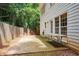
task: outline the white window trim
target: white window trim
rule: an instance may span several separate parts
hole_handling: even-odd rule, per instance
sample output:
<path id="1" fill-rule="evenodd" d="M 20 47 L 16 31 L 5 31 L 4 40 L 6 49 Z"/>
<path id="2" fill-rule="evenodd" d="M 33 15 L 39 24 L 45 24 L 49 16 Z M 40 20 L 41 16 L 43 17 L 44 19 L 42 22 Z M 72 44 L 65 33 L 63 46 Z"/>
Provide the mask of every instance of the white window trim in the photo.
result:
<path id="1" fill-rule="evenodd" d="M 59 35 L 61 35 L 61 17 L 59 15 Z"/>
<path id="2" fill-rule="evenodd" d="M 59 18 L 59 33 L 58 34 L 60 35 L 61 35 L 61 16 L 62 14 L 58 16 Z M 57 34 L 57 33 L 55 33 L 56 29 L 55 31 L 55 19 L 54 17 L 53 26 L 54 30 L 53 28 L 54 32 L 53 30 L 54 33 L 53 34 Z M 66 11 L 66 13 L 67 13 L 67 12 Z M 63 14 L 64 14 L 64 13 L 63 12 Z"/>

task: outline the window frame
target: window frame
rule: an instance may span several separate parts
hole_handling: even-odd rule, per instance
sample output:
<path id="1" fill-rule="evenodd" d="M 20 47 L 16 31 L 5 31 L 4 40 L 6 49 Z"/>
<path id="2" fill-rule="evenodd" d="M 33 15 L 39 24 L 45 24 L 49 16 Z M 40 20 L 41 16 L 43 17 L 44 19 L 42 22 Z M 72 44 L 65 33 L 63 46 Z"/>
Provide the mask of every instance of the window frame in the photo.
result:
<path id="1" fill-rule="evenodd" d="M 59 34 L 59 20 L 59 16 L 57 16 L 56 18 L 55 16 L 55 34 Z M 56 32 L 57 29 L 58 31 Z M 56 19 L 57 17 L 58 19 Z M 58 21 L 58 25 L 57 23 Z M 57 21 L 56 22 L 56 20 L 57 20 Z"/>
<path id="2" fill-rule="evenodd" d="M 50 8 L 56 3 L 48 3 L 50 4 Z"/>
<path id="3" fill-rule="evenodd" d="M 62 13 L 64 14 L 60 15 L 61 22 L 60 26 L 61 24 L 61 34 L 63 35 L 67 35 L 67 13 Z M 64 28 L 64 32 L 63 30 Z"/>
<path id="4" fill-rule="evenodd" d="M 45 29 L 46 27 L 46 22 L 44 23 L 45 25 Z"/>
<path id="5" fill-rule="evenodd" d="M 55 21 L 55 34 L 67 35 L 67 12 L 66 12 L 54 18 Z M 60 24 L 58 25 L 59 27 L 56 27 L 56 24 L 57 24 L 56 19 L 57 17 L 59 17 L 58 20 L 59 21 L 58 23 Z M 66 19 L 66 20 L 64 20 L 64 22 L 62 22 L 62 19 L 61 16 L 63 16 L 64 15 L 64 19 Z M 58 33 L 56 33 L 56 28 L 58 28 L 57 30 L 58 30 Z M 66 21 L 65 25 L 62 25 L 62 23 L 64 23 Z M 66 31 L 64 31 L 62 30 L 63 27 Z M 64 14 L 66 14 L 65 16 Z M 66 29 L 65 28 L 66 28 Z M 63 32 L 62 32 L 63 31 Z M 64 34 L 63 34 L 64 33 Z"/>
<path id="6" fill-rule="evenodd" d="M 50 29 L 51 31 L 49 32 L 53 33 L 53 21 L 51 19 L 50 24 Z"/>

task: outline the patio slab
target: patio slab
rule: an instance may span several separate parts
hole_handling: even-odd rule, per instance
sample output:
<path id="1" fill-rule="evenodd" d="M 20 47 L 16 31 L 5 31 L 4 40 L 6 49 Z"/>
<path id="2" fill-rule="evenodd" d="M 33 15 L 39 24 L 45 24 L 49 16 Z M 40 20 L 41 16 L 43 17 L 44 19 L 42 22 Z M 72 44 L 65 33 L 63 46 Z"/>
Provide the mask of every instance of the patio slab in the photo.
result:
<path id="1" fill-rule="evenodd" d="M 67 56 L 72 55 L 76 55 L 75 52 L 72 51 L 66 47 L 55 47 L 47 42 L 49 40 L 46 38 L 44 38 L 40 36 L 35 35 L 25 36 L 27 35 L 20 37 L 19 37 L 15 39 L 10 42 L 10 46 L 8 48 L 4 48 L 1 52 L 3 53 L 0 53 L 0 54 L 5 55 L 28 55 L 32 56 L 33 55 L 37 55 L 35 56 L 40 55 L 40 56 L 43 55 L 50 55 L 48 56 L 54 55 L 52 56 L 57 55 L 69 55 Z"/>
<path id="2" fill-rule="evenodd" d="M 48 48 L 46 45 L 33 35 L 31 36 L 24 36 L 16 39 L 11 42 L 9 47 L 6 49 L 5 54 L 15 54 L 22 53 L 25 52 L 23 53 L 27 52 L 25 53 L 31 52 L 42 51 L 44 49 Z"/>

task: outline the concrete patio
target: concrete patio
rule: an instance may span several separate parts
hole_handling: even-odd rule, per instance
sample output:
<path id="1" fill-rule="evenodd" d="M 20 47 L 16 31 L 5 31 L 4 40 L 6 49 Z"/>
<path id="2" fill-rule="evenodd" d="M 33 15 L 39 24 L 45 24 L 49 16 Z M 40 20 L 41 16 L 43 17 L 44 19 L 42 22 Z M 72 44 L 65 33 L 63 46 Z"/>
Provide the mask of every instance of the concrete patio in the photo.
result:
<path id="1" fill-rule="evenodd" d="M 48 43 L 47 44 L 47 39 L 45 38 L 43 38 L 39 36 L 33 35 L 28 36 L 30 35 L 25 36 L 27 35 L 17 38 L 10 42 L 10 46 L 1 50 L 2 53 L 0 53 L 2 55 L 18 55 L 19 54 L 24 55 L 23 53 L 26 53 L 25 55 L 28 55 L 27 53 L 28 53 L 32 55 L 59 55 L 59 54 L 62 55 L 76 55 L 73 51 L 68 49 L 69 48 L 63 47 L 55 47 Z M 43 39 L 44 39 L 44 40 L 43 41 Z M 58 52 L 57 53 L 57 51 L 58 51 Z M 35 52 L 36 52 L 36 53 L 35 54 Z M 40 52 L 41 52 L 41 53 L 40 54 Z M 43 52 L 43 53 L 42 54 L 42 52 Z M 31 54 L 31 53 L 32 53 L 33 54 Z M 61 53 L 62 54 L 60 54 L 60 53 Z"/>
<path id="2" fill-rule="evenodd" d="M 14 40 L 11 42 L 9 47 L 7 48 L 6 49 L 4 54 L 13 54 L 22 53 L 27 52 L 25 53 L 32 52 L 41 51 L 46 48 L 48 47 L 37 38 L 33 35 L 34 36 L 26 36 L 20 37 L 15 40 Z"/>

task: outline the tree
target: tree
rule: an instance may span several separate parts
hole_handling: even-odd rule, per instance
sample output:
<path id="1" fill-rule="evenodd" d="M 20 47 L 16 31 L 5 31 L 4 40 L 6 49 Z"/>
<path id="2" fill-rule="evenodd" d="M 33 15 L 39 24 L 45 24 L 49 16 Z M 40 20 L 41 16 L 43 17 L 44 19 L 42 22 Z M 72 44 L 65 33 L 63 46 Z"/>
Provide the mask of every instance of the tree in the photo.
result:
<path id="1" fill-rule="evenodd" d="M 39 17 L 40 13 L 38 9 L 38 4 L 28 3 L 12 3 L 14 4 L 9 4 L 5 9 L 7 10 L 3 11 L 5 10 L 1 11 L 1 15 L 4 14 L 4 15 L 8 15 L 10 17 L 4 17 L 0 18 L 1 19 L 3 19 L 0 21 L 6 22 L 13 25 L 26 28 L 30 28 L 28 29 L 33 30 L 36 32 L 38 28 L 39 30 Z"/>
<path id="2" fill-rule="evenodd" d="M 39 17 L 40 13 L 38 9 L 38 4 L 28 3 L 22 3 L 24 4 L 20 3 L 15 4 L 17 3 L 13 4 L 10 4 L 8 10 L 9 8 L 9 11 L 13 17 L 11 18 L 13 19 L 12 24 L 18 26 L 28 28 L 35 31 L 39 28 Z"/>

